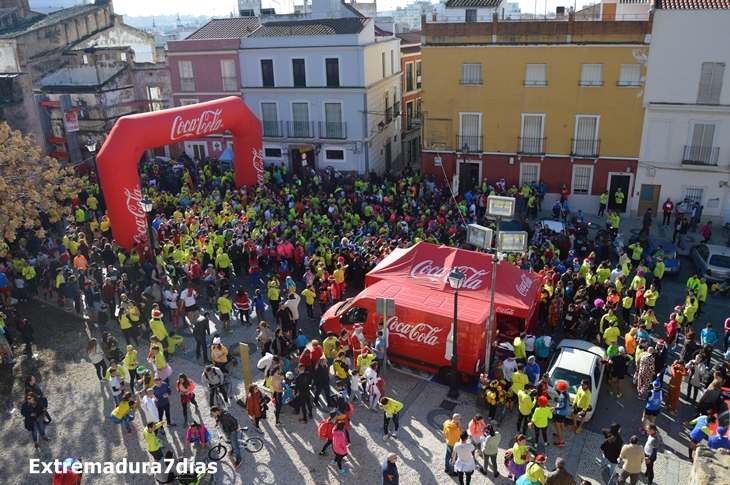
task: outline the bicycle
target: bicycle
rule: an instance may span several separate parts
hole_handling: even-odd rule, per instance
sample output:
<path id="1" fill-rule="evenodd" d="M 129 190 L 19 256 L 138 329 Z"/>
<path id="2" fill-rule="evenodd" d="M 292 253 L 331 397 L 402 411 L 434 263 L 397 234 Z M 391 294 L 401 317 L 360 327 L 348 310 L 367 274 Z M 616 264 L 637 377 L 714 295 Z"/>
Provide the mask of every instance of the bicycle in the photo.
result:
<path id="1" fill-rule="evenodd" d="M 212 473 L 206 470 L 198 473 L 193 472 L 177 474 L 172 483 L 179 485 L 207 485 L 216 484 L 216 473 Z M 193 458 L 183 460 L 190 463 L 190 471 L 196 466 Z M 203 460 L 207 467 L 210 459 L 206 458 Z M 163 462 L 163 470 L 167 464 Z"/>
<path id="2" fill-rule="evenodd" d="M 242 427 L 238 429 L 239 436 L 238 441 L 241 448 L 250 453 L 255 453 L 261 450 L 264 445 L 263 440 L 257 437 L 250 437 L 245 434 L 249 427 Z M 229 450 L 225 443 L 230 444 L 230 442 L 222 432 L 219 427 L 215 427 L 216 439 L 220 442 L 211 448 L 208 453 L 208 457 L 214 461 L 218 461 L 222 459 L 227 455 Z M 231 452 L 234 449 L 231 443 Z"/>
<path id="3" fill-rule="evenodd" d="M 212 387 L 213 397 L 213 404 L 226 411 L 229 409 L 228 404 L 224 398 L 221 388 L 225 389 L 225 394 L 229 400 L 232 398 L 232 383 L 230 378 L 228 374 L 224 374 L 223 381 L 222 383 L 216 385 Z"/>

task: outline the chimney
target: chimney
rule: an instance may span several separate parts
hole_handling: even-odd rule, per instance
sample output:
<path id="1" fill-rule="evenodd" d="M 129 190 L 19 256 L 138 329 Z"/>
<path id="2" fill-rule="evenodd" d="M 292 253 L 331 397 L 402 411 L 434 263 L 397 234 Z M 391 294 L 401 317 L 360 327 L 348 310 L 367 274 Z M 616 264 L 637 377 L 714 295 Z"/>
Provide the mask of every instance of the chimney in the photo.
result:
<path id="1" fill-rule="evenodd" d="M 5 8 L 22 8 L 26 11 L 30 11 L 29 0 L 0 0 L 0 7 Z"/>
<path id="2" fill-rule="evenodd" d="M 556 8 L 556 19 L 561 19 L 565 18 L 565 7 L 559 6 L 557 7 Z"/>

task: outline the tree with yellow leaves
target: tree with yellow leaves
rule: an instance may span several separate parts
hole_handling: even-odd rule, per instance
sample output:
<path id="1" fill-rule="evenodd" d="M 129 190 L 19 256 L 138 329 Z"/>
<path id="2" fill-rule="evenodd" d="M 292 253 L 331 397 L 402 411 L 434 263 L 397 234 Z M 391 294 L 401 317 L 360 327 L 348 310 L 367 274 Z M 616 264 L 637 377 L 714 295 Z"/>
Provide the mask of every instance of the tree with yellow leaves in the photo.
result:
<path id="1" fill-rule="evenodd" d="M 44 233 L 40 226 L 40 211 L 45 211 L 51 223 L 57 222 L 68 211 L 68 207 L 61 206 L 61 202 L 76 194 L 78 182 L 72 167 L 62 167 L 56 159 L 49 157 L 42 157 L 40 148 L 35 143 L 34 135 L 23 136 L 20 131 L 12 131 L 7 123 L 3 121 L 0 125 L 0 229 L 4 238 L 9 242 L 14 241 L 20 229 L 38 229 L 38 237 L 44 237 Z"/>

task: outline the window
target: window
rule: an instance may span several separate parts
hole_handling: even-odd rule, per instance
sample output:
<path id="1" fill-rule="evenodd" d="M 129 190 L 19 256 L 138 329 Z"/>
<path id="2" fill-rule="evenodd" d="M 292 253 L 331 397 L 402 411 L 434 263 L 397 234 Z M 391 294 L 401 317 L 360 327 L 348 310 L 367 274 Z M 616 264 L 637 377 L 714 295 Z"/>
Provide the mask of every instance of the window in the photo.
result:
<path id="1" fill-rule="evenodd" d="M 89 64 L 89 60 L 87 55 L 85 54 L 83 54 L 82 57 L 82 63 L 86 65 L 87 64 Z"/>
<path id="2" fill-rule="evenodd" d="M 704 192 L 704 188 L 688 187 L 684 187 L 684 197 L 689 199 L 691 203 L 697 202 L 702 205 Z"/>
<path id="3" fill-rule="evenodd" d="M 421 88 L 421 61 L 416 61 L 416 88 L 419 89 Z"/>
<path id="4" fill-rule="evenodd" d="M 124 62 L 127 61 L 127 54 L 123 52 L 121 53 L 120 54 L 120 60 Z"/>
<path id="5" fill-rule="evenodd" d="M 540 180 L 539 176 L 540 170 L 540 164 L 534 163 L 520 163 L 520 189 L 524 184 L 530 186 Z"/>
<path id="6" fill-rule="evenodd" d="M 467 9 L 465 12 L 465 21 L 468 23 L 472 23 L 477 22 L 477 10 L 475 9 Z"/>
<path id="7" fill-rule="evenodd" d="M 719 100 L 722 84 L 725 67 L 725 63 L 716 63 L 706 62 L 702 64 L 697 104 L 706 104 L 715 105 L 719 104 Z"/>
<path id="8" fill-rule="evenodd" d="M 293 83 L 294 87 L 306 87 L 305 59 L 292 59 Z"/>
<path id="9" fill-rule="evenodd" d="M 273 59 L 263 59 L 259 62 L 261 63 L 262 85 L 264 87 L 274 87 L 275 85 L 274 80 Z"/>
<path id="10" fill-rule="evenodd" d="M 239 90 L 238 86 L 234 60 L 221 60 L 221 69 L 223 85 L 223 92 L 234 92 Z"/>
<path id="11" fill-rule="evenodd" d="M 341 139 L 345 138 L 343 131 L 342 114 L 342 107 L 340 103 L 325 103 L 325 137 L 332 139 Z"/>
<path id="12" fill-rule="evenodd" d="M 582 71 L 580 83 L 580 86 L 588 87 L 595 86 L 602 86 L 603 84 L 602 74 L 603 66 L 602 64 L 582 64 Z"/>
<path id="13" fill-rule="evenodd" d="M 715 137 L 717 125 L 713 123 L 699 123 L 693 122 L 691 125 L 691 137 L 689 141 L 690 145 L 686 146 L 683 160 L 685 163 L 711 165 L 716 165 L 719 152 L 719 147 L 715 148 Z"/>
<path id="14" fill-rule="evenodd" d="M 572 192 L 573 194 L 586 195 L 590 195 L 590 186 L 592 177 L 593 165 L 573 165 Z"/>
<path id="15" fill-rule="evenodd" d="M 280 137 L 284 135 L 281 131 L 278 120 L 277 107 L 276 103 L 270 103 L 261 103 L 262 123 L 264 137 Z"/>
<path id="16" fill-rule="evenodd" d="M 264 151 L 264 156 L 268 158 L 281 158 L 282 156 L 282 150 L 279 148 L 265 148 Z"/>
<path id="17" fill-rule="evenodd" d="M 470 152 L 477 151 L 481 151 L 481 113 L 460 113 L 460 132 L 457 149 L 460 150 L 466 145 L 466 150 Z"/>
<path id="18" fill-rule="evenodd" d="M 539 114 L 535 115 L 531 114 L 522 114 L 522 135 L 520 141 L 520 152 L 528 154 L 539 154 L 544 153 L 543 140 L 543 121 L 545 115 Z"/>
<path id="19" fill-rule="evenodd" d="M 199 100 L 197 99 L 184 99 L 180 100 L 180 105 L 182 106 L 186 106 L 198 104 Z"/>
<path id="20" fill-rule="evenodd" d="M 622 64 L 620 67 L 620 74 L 618 84 L 621 87 L 638 87 L 642 86 L 641 74 L 642 70 L 641 64 Z"/>
<path id="21" fill-rule="evenodd" d="M 327 87 L 340 87 L 339 72 L 339 58 L 325 58 L 326 66 L 326 83 Z"/>
<path id="22" fill-rule="evenodd" d="M 162 109 L 161 96 L 161 88 L 158 86 L 147 86 L 147 94 L 148 100 L 153 101 L 150 105 L 150 111 L 159 111 Z"/>
<path id="23" fill-rule="evenodd" d="M 482 85 L 481 72 L 481 63 L 464 63 L 462 66 L 462 76 L 461 85 Z"/>
<path id="24" fill-rule="evenodd" d="M 344 160 L 344 151 L 342 150 L 326 150 L 325 153 L 327 159 L 330 160 Z"/>
<path id="25" fill-rule="evenodd" d="M 526 64 L 525 78 L 524 85 L 527 86 L 537 86 L 542 87 L 547 86 L 546 75 L 546 64 Z"/>
<path id="26" fill-rule="evenodd" d="M 386 76 L 386 65 L 385 56 L 386 56 L 385 52 L 382 52 L 381 55 L 382 73 L 383 78 L 387 77 Z"/>
<path id="27" fill-rule="evenodd" d="M 311 136 L 310 131 L 310 127 L 308 111 L 308 103 L 292 103 L 293 127 L 293 137 L 308 138 Z"/>
<path id="28" fill-rule="evenodd" d="M 408 102 L 406 105 L 406 117 L 407 127 L 408 129 L 412 128 L 413 110 L 413 102 Z"/>
<path id="29" fill-rule="evenodd" d="M 414 86 L 413 71 L 413 63 L 406 63 L 406 74 L 405 72 L 406 80 L 406 91 L 412 91 Z"/>
<path id="30" fill-rule="evenodd" d="M 575 137 L 573 141 L 573 155 L 592 157 L 598 155 L 598 134 L 599 118 L 595 116 L 576 115 L 576 128 Z"/>
<path id="31" fill-rule="evenodd" d="M 390 68 L 391 75 L 395 73 L 395 59 L 394 50 L 391 50 L 390 53 Z"/>
<path id="32" fill-rule="evenodd" d="M 195 92 L 193 73 L 192 62 L 190 61 L 178 61 L 180 76 L 181 84 L 181 88 L 182 92 Z"/>

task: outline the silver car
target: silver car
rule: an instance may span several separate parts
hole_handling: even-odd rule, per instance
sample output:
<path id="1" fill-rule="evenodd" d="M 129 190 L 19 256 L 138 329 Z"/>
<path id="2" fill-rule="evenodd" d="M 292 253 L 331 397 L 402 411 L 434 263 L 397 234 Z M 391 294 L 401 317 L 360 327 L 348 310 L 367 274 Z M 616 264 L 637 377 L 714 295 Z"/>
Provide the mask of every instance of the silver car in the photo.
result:
<path id="1" fill-rule="evenodd" d="M 692 247 L 690 251 L 690 256 L 696 267 L 699 277 L 705 277 L 708 282 L 722 282 L 730 277 L 730 248 L 723 245 L 699 244 Z"/>

